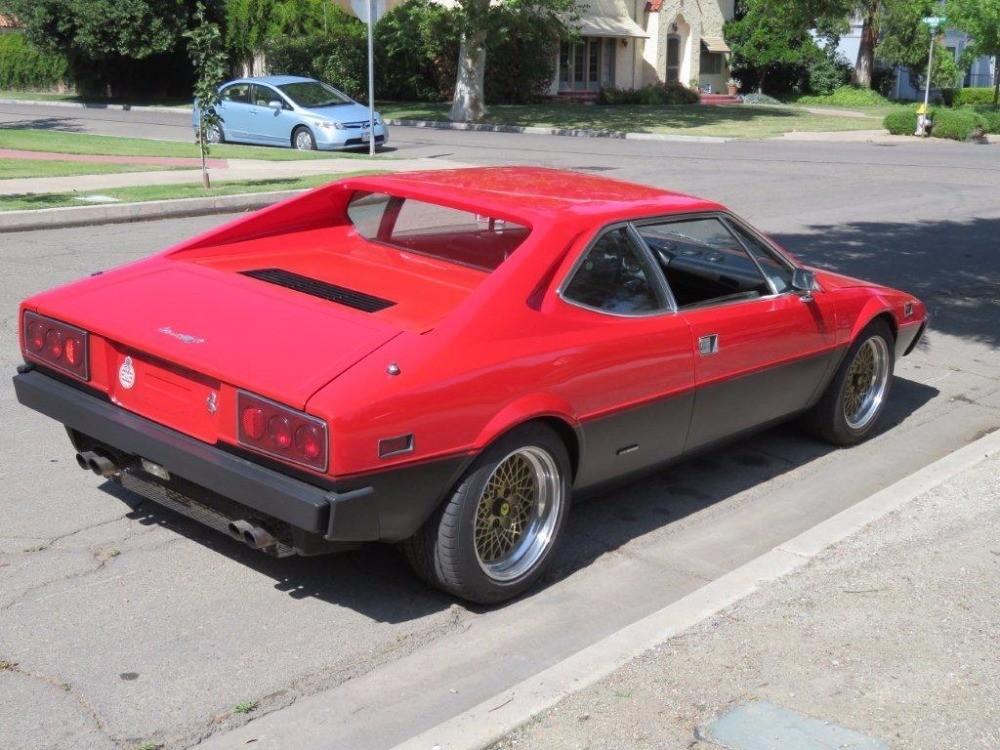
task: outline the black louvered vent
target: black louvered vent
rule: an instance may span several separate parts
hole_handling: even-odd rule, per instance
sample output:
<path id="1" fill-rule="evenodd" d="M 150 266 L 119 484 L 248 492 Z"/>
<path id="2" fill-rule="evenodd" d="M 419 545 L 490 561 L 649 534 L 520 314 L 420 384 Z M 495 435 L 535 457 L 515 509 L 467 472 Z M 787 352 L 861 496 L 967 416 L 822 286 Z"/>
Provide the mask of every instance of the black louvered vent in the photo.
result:
<path id="1" fill-rule="evenodd" d="M 395 302 L 317 280 L 280 269 L 268 268 L 242 271 L 241 274 L 260 280 L 333 302 L 371 313 L 380 311 L 396 304 Z"/>

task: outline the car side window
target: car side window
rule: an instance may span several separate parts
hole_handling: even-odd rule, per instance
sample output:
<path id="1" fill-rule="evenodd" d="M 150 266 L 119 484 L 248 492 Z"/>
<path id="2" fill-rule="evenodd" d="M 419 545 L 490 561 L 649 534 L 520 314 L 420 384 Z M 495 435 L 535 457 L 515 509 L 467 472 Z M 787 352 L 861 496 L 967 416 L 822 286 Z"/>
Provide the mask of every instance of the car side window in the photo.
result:
<path id="1" fill-rule="evenodd" d="M 737 239 L 718 218 L 700 218 L 641 225 L 637 226 L 640 235 L 647 244 L 662 269 L 679 308 L 687 308 L 755 298 L 772 294 L 771 289 L 758 267 Z"/>
<path id="2" fill-rule="evenodd" d="M 222 91 L 221 98 L 223 101 L 236 103 L 247 104 L 250 102 L 250 84 L 235 84 L 226 88 Z"/>
<path id="3" fill-rule="evenodd" d="M 562 292 L 564 298 L 587 307 L 614 314 L 644 314 L 666 309 L 667 305 L 659 286 L 655 281 L 655 273 L 642 249 L 636 245 L 627 229 L 623 227 L 609 231 L 599 238 L 587 252 Z"/>
<path id="4" fill-rule="evenodd" d="M 255 84 L 252 88 L 252 103 L 258 106 L 267 107 L 271 100 L 280 100 L 279 96 L 269 88 L 265 86 Z"/>
<path id="5" fill-rule="evenodd" d="M 753 256 L 771 282 L 776 292 L 780 294 L 791 288 L 793 270 L 785 263 L 780 260 L 771 248 L 758 237 L 737 224 L 729 222 L 730 226 Z"/>

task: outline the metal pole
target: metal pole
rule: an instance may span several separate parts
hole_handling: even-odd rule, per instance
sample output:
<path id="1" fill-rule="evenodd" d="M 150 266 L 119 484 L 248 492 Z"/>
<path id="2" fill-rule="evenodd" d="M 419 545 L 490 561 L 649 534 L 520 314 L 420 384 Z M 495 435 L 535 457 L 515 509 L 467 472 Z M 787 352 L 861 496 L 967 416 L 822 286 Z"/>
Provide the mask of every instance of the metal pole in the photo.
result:
<path id="1" fill-rule="evenodd" d="M 931 76 L 932 59 L 935 39 L 935 28 L 931 26 L 931 38 L 928 61 L 927 73 L 925 85 L 925 97 L 924 102 L 925 116 L 926 118 L 926 112 L 929 105 L 929 95 Z"/>
<path id="2" fill-rule="evenodd" d="M 370 157 L 374 157 L 376 144 L 374 126 L 374 52 L 373 29 L 374 19 L 376 4 L 376 0 L 368 0 L 367 36 L 368 52 L 368 87 L 369 109 L 369 131 L 370 135 L 369 148 Z"/>

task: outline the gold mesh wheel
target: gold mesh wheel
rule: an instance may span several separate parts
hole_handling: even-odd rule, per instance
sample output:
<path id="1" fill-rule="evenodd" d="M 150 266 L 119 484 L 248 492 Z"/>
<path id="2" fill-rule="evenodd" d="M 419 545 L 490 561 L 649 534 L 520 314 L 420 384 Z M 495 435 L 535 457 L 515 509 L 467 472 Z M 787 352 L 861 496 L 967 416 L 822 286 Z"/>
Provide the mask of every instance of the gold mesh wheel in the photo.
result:
<path id="1" fill-rule="evenodd" d="M 547 451 L 536 447 L 522 447 L 512 452 L 498 462 L 487 480 L 477 505 L 474 529 L 474 543 L 477 559 L 484 572 L 494 580 L 507 581 L 520 577 L 531 569 L 550 546 L 563 502 L 563 490 L 555 460 Z"/>
<path id="2" fill-rule="evenodd" d="M 889 376 L 889 355 L 887 342 L 880 336 L 871 336 L 858 350 L 850 366 L 844 385 L 844 397 L 843 402 L 844 416 L 849 427 L 854 430 L 864 429 L 878 415 L 887 391 Z"/>

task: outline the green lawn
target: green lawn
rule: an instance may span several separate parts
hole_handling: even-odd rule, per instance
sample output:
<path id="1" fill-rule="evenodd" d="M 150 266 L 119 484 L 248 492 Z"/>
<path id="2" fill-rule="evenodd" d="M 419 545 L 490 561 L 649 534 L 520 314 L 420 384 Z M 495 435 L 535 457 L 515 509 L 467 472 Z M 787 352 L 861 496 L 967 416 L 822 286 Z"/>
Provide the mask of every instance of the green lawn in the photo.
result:
<path id="1" fill-rule="evenodd" d="M 200 156 L 198 146 L 193 141 L 193 135 L 190 143 L 72 133 L 47 130 L 18 129 L 0 126 L 0 148 L 61 153 L 136 156 L 159 156 L 196 158 Z M 223 144 L 211 147 L 210 157 L 230 159 L 256 159 L 274 161 L 303 160 L 323 158 L 365 158 L 367 154 L 336 152 L 300 151 L 289 148 L 248 146 Z"/>
<path id="2" fill-rule="evenodd" d="M 117 199 L 123 203 L 173 199 L 206 197 L 274 191 L 310 189 L 347 176 L 381 173 L 385 170 L 362 170 L 336 175 L 315 175 L 301 178 L 252 180 L 216 183 L 209 191 L 196 184 L 162 185 L 116 188 L 83 192 L 0 195 L 0 211 L 26 210 L 88 205 L 82 198 L 88 195 L 99 195 Z"/>
<path id="3" fill-rule="evenodd" d="M 124 164 L 109 164 L 63 161 L 54 161 L 0 158 L 0 180 L 8 179 L 52 177 L 98 174 L 156 171 L 174 169 L 178 167 L 154 165 Z"/>
<path id="4" fill-rule="evenodd" d="M 191 98 L 177 97 L 166 99 L 133 99 L 125 100 L 113 98 L 97 97 L 84 97 L 70 93 L 43 92 L 0 89 L 0 99 L 10 99 L 42 101 L 53 101 L 83 103 L 93 106 L 112 106 L 116 105 L 135 106 L 149 105 L 162 106 L 191 106 Z"/>
<path id="5" fill-rule="evenodd" d="M 717 106 L 689 105 L 658 106 L 654 105 L 610 106 L 559 103 L 534 105 L 494 105 L 489 108 L 485 123 L 566 128 L 687 135 L 756 138 L 775 136 L 794 131 L 831 131 L 881 129 L 881 116 L 859 117 L 846 117 L 833 114 L 813 114 L 800 107 L 745 105 Z M 378 107 L 386 118 L 447 120 L 448 104 L 385 104 Z"/>

